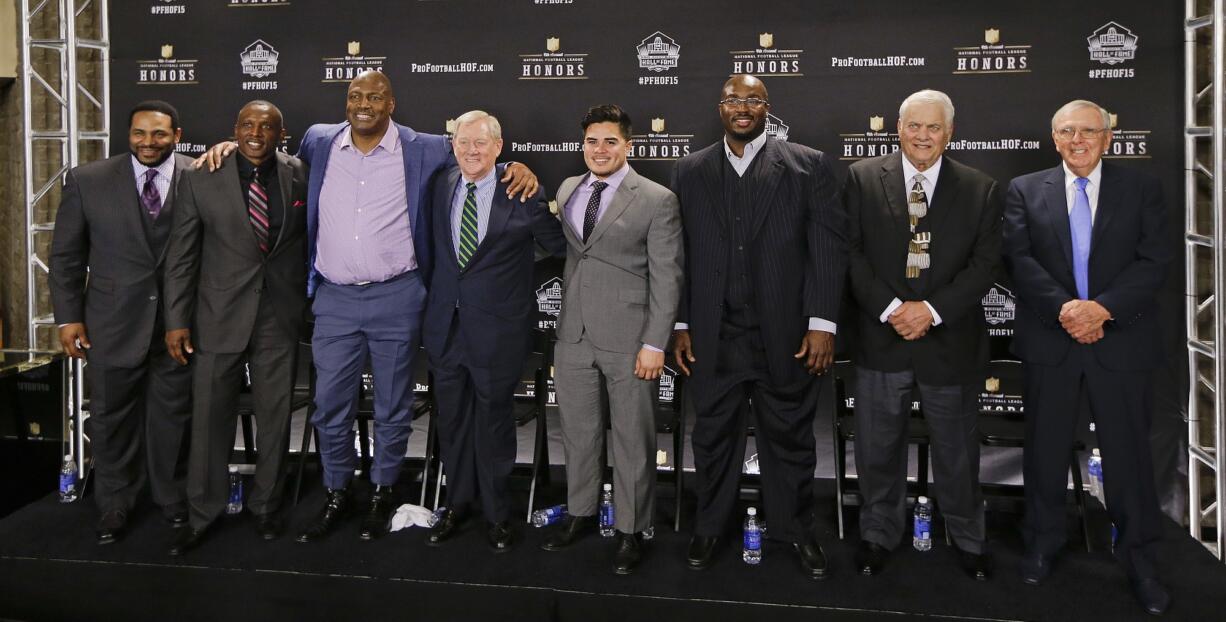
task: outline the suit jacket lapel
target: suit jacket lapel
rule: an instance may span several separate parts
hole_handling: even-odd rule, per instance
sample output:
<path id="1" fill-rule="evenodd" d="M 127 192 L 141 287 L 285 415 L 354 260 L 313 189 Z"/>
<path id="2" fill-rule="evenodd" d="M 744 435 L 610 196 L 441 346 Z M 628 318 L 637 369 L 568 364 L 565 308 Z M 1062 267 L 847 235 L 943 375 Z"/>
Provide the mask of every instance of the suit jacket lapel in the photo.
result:
<path id="1" fill-rule="evenodd" d="M 505 230 L 510 215 L 514 207 L 514 201 L 506 196 L 506 185 L 500 182 L 496 182 L 496 188 L 491 201 L 489 218 L 487 224 L 487 231 L 467 265 L 465 270 L 477 263 L 479 259 L 488 253 L 488 249 L 494 245 Z"/>
<path id="2" fill-rule="evenodd" d="M 163 206 L 171 206 L 172 210 L 178 185 L 184 172 L 191 166 L 192 160 L 186 156 L 182 156 L 176 153 L 171 156 L 175 159 L 171 183 L 169 187 L 164 201 Z M 163 244 L 161 253 L 156 259 L 156 265 L 160 266 L 167 254 L 170 245 L 169 242 Z M 159 215 L 159 219 L 165 216 L 173 217 L 171 213 L 163 215 Z"/>
<path id="3" fill-rule="evenodd" d="M 409 209 L 411 231 L 420 221 L 420 217 L 423 207 L 417 197 L 413 196 L 413 189 L 421 188 L 421 172 L 424 153 L 423 145 L 415 140 L 416 133 L 409 128 L 393 124 L 397 131 L 403 153 L 406 198 Z"/>
<path id="4" fill-rule="evenodd" d="M 1092 227 L 1091 252 L 1091 258 L 1111 221 L 1116 211 L 1113 207 L 1120 204 L 1121 198 L 1118 192 L 1120 184 L 1115 182 L 1118 170 L 1111 166 L 1107 162 L 1103 162 L 1097 206 Z"/>
<path id="5" fill-rule="evenodd" d="M 709 154 L 702 161 L 699 168 L 701 177 L 703 178 L 702 191 L 708 194 L 708 199 L 705 204 L 716 211 L 720 224 L 726 232 L 730 228 L 728 209 L 722 197 L 723 190 L 722 169 L 726 156 L 724 152 L 723 138 L 720 142 L 712 147 Z"/>
<path id="6" fill-rule="evenodd" d="M 118 210 L 122 229 L 131 233 L 141 240 L 141 245 L 146 251 L 150 261 L 156 261 L 141 219 L 144 218 L 143 207 L 140 202 L 139 194 L 140 190 L 137 186 L 134 168 L 129 155 L 122 159 L 114 174 L 113 179 L 115 190 L 113 194 L 119 201 Z"/>
<path id="7" fill-rule="evenodd" d="M 783 181 L 784 168 L 779 147 L 775 144 L 773 139 L 768 138 L 763 146 L 762 152 L 757 155 L 746 173 L 752 176 L 753 187 L 762 192 L 760 198 L 750 197 L 755 204 L 752 213 L 748 239 L 754 239 L 774 204 L 774 200 Z"/>
<path id="8" fill-rule="evenodd" d="M 451 168 L 443 179 L 447 183 L 445 194 L 447 201 L 445 211 L 441 214 L 435 212 L 434 217 L 434 225 L 437 230 L 447 242 L 446 247 L 449 251 L 450 262 L 459 270 L 458 257 L 458 248 L 452 233 L 452 211 L 454 207 L 454 201 L 458 183 L 461 174 L 458 168 Z"/>
<path id="9" fill-rule="evenodd" d="M 1061 245 L 1068 266 L 1071 271 L 1073 266 L 1070 225 L 1068 213 L 1066 190 L 1064 184 L 1064 173 L 1063 166 L 1058 166 L 1051 170 L 1045 181 L 1044 204 L 1048 219 Z"/>
<path id="10" fill-rule="evenodd" d="M 896 227 L 901 233 L 903 238 L 910 239 L 908 186 L 902 171 L 901 161 L 902 155 L 899 153 L 886 160 L 881 169 L 880 181 L 882 185 L 882 192 L 886 198 L 889 209 Z"/>
<path id="11" fill-rule="evenodd" d="M 575 191 L 586 175 L 573 177 L 563 181 L 561 185 L 556 199 L 558 211 L 557 217 L 561 220 L 564 233 L 570 243 L 577 247 L 582 247 L 583 243 L 580 232 L 575 231 L 567 215 L 566 210 L 567 204 Z"/>
<path id="12" fill-rule="evenodd" d="M 634 201 L 637 195 L 638 174 L 631 168 L 618 187 L 605 212 L 600 218 L 583 248 L 590 247 L 601 238 L 604 233 L 626 210 Z"/>
<path id="13" fill-rule="evenodd" d="M 237 158 L 241 157 L 235 152 L 229 156 L 227 160 L 218 171 L 212 174 L 218 176 L 216 181 L 224 198 L 224 214 L 219 215 L 226 222 L 231 222 L 235 231 L 245 231 L 244 238 L 249 240 L 248 244 L 243 245 L 244 251 L 249 257 L 257 261 L 263 261 L 264 257 L 259 249 L 258 239 L 252 226 L 239 175 Z M 282 234 L 286 228 L 282 225 Z M 229 230 L 230 224 L 225 227 Z"/>
<path id="14" fill-rule="evenodd" d="M 275 154 L 278 179 L 282 202 L 282 225 L 279 232 L 278 237 L 270 251 L 270 255 L 276 251 L 287 234 L 287 231 L 291 231 L 296 214 L 293 208 L 293 196 L 292 192 L 293 170 L 288 161 L 288 156 L 276 150 Z"/>
<path id="15" fill-rule="evenodd" d="M 931 232 L 937 232 L 948 218 L 950 211 L 956 209 L 959 204 L 957 200 L 961 181 L 950 159 L 945 157 L 935 185 L 933 196 L 929 198 L 929 213 L 927 217 L 932 219 L 928 226 Z M 937 244 L 941 244 L 939 236 L 934 235 Z"/>

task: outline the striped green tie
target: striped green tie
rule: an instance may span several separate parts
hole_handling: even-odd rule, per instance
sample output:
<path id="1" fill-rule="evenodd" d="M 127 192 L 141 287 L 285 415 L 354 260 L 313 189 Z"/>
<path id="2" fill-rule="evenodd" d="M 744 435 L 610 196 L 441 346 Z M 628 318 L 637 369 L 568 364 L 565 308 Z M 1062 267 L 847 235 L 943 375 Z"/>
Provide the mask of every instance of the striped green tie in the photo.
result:
<path id="1" fill-rule="evenodd" d="M 472 257 L 478 245 L 478 229 L 477 206 L 475 194 L 476 184 L 470 182 L 466 184 L 467 192 L 462 213 L 459 238 L 458 261 L 461 268 L 465 267 Z"/>

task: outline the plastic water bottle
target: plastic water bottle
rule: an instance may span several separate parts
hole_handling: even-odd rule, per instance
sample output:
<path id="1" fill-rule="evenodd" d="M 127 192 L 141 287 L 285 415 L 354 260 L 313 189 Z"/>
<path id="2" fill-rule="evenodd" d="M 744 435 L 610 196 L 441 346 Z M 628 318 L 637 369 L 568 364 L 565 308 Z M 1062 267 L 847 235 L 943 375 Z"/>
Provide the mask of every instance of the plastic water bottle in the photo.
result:
<path id="1" fill-rule="evenodd" d="M 747 510 L 743 531 L 743 550 L 742 559 L 746 564 L 755 565 L 760 564 L 762 555 L 761 546 L 761 533 L 757 516 L 756 508 L 750 506 Z"/>
<path id="2" fill-rule="evenodd" d="M 75 462 L 72 455 L 69 454 L 64 456 L 60 472 L 59 483 L 59 490 L 58 494 L 60 503 L 70 503 L 74 501 L 78 498 L 77 484 L 77 471 Z"/>
<path id="3" fill-rule="evenodd" d="M 531 522 L 534 527 L 539 528 L 556 523 L 567 513 L 567 505 L 561 504 L 546 508 L 535 510 L 531 516 Z"/>
<path id="4" fill-rule="evenodd" d="M 1099 448 L 1094 448 L 1092 451 L 1087 463 L 1088 479 L 1089 479 L 1091 495 L 1103 503 L 1104 497 L 1102 483 L 1102 460 Z"/>
<path id="5" fill-rule="evenodd" d="M 930 551 L 932 546 L 931 531 L 932 507 L 928 498 L 924 496 L 919 496 L 914 509 L 913 546 L 918 551 Z"/>
<path id="6" fill-rule="evenodd" d="M 231 515 L 236 515 L 241 513 L 243 509 L 243 486 L 241 476 L 236 465 L 229 466 L 229 500 L 226 509 L 226 514 Z"/>
<path id="7" fill-rule="evenodd" d="M 605 483 L 600 497 L 599 508 L 599 532 L 602 537 L 611 537 L 615 534 L 614 521 L 614 508 L 612 488 L 612 484 Z"/>

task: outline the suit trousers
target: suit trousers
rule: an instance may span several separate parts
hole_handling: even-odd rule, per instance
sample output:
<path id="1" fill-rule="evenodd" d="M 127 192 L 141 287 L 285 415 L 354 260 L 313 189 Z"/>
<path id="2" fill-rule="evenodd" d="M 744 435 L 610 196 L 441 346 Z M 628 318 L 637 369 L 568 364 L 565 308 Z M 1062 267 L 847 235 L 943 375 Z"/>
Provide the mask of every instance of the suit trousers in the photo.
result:
<path id="1" fill-rule="evenodd" d="M 490 361 L 476 360 L 468 354 L 462 327 L 458 316 L 453 319 L 444 351 L 439 356 L 430 358 L 433 372 L 437 430 L 446 477 L 448 506 L 454 510 L 469 506 L 479 499 L 485 518 L 493 523 L 509 519 L 509 480 L 516 458 L 516 435 L 513 408 L 514 392 L 521 376 L 522 366 L 491 365 Z"/>
<path id="2" fill-rule="evenodd" d="M 1121 371 L 1105 369 L 1098 361 L 1091 346 L 1073 344 L 1063 362 L 1053 366 L 1025 363 L 1025 383 L 1026 445 L 1023 459 L 1026 513 L 1022 529 L 1027 551 L 1050 556 L 1057 554 L 1066 542 L 1066 509 L 1068 460 L 1074 441 L 1079 407 L 1087 396 L 1101 454 L 1107 511 L 1119 534 L 1113 553 L 1131 577 L 1154 578 L 1153 546 L 1161 536 L 1161 515 L 1157 498 L 1149 442 L 1150 414 L 1153 406 L 1152 371 Z"/>
<path id="3" fill-rule="evenodd" d="M 658 381 L 645 381 L 633 375 L 637 353 L 620 353 L 601 350 L 593 346 L 585 335 L 576 343 L 557 342 L 555 350 L 555 378 L 566 465 L 569 513 L 576 516 L 591 516 L 596 514 L 604 467 L 601 448 L 605 433 L 602 411 L 601 385 L 607 388 L 609 406 L 610 438 L 609 446 L 613 464 L 615 528 L 625 534 L 640 533 L 652 525 L 655 504 L 656 452 L 655 410 L 658 397 Z"/>
<path id="4" fill-rule="evenodd" d="M 754 421 L 765 516 L 770 522 L 770 539 L 792 542 L 807 542 L 813 535 L 813 485 L 816 461 L 813 425 L 820 388 L 818 380 L 811 376 L 786 386 L 776 386 L 770 381 L 766 366 L 765 351 L 758 329 L 721 331 L 719 352 L 713 379 L 704 384 L 713 388 L 706 396 L 693 395 L 696 417 L 692 438 L 696 469 L 695 488 L 698 501 L 694 531 L 699 536 L 721 536 L 728 527 L 738 495 L 746 444 L 746 425 L 751 415 Z"/>
<path id="5" fill-rule="evenodd" d="M 315 324 L 312 346 L 317 378 L 313 426 L 318 430 L 325 485 L 328 489 L 346 488 L 352 479 L 357 463 L 354 439 L 354 423 L 363 370 L 369 355 L 374 385 L 374 453 L 370 480 L 378 486 L 391 486 L 397 482 L 406 452 L 412 417 L 413 378 L 411 374 L 412 362 L 418 351 L 426 291 L 418 271 L 413 270 L 383 282 L 361 285 L 338 285 L 323 281 L 318 288 L 313 305 Z"/>
<path id="6" fill-rule="evenodd" d="M 196 352 L 193 356 L 194 411 L 192 429 L 192 444 L 187 484 L 191 526 L 198 529 L 205 528 L 222 513 L 228 501 L 228 466 L 235 439 L 238 396 L 244 382 L 244 362 L 249 366 L 256 428 L 257 463 L 251 491 L 247 499 L 247 506 L 254 515 L 264 515 L 276 512 L 280 506 L 284 484 L 285 458 L 288 446 L 292 396 L 297 366 L 298 337 L 286 330 L 276 316 L 274 306 L 264 301 L 258 306 L 256 322 L 246 351 L 235 353 Z"/>
<path id="7" fill-rule="evenodd" d="M 163 331 L 158 326 L 142 366 L 131 368 L 110 366 L 99 362 L 90 362 L 86 375 L 90 391 L 90 415 L 85 424 L 93 452 L 97 503 L 101 511 L 117 510 L 131 511 L 147 478 L 154 503 L 164 506 L 184 502 L 191 413 L 191 368 L 180 365 L 169 356 L 164 343 Z"/>
<path id="8" fill-rule="evenodd" d="M 977 427 L 978 405 L 978 387 L 974 385 L 939 386 L 916 381 L 914 371 L 884 372 L 857 366 L 855 392 L 855 463 L 863 502 L 860 509 L 860 538 L 893 551 L 906 532 L 905 502 L 909 447 L 906 441 L 912 403 L 912 388 L 917 385 L 929 434 L 936 500 L 950 536 L 958 548 L 974 554 L 983 554 L 985 538 L 985 510 L 979 479 L 980 438 Z M 928 473 L 919 473 L 919 477 L 927 479 Z"/>

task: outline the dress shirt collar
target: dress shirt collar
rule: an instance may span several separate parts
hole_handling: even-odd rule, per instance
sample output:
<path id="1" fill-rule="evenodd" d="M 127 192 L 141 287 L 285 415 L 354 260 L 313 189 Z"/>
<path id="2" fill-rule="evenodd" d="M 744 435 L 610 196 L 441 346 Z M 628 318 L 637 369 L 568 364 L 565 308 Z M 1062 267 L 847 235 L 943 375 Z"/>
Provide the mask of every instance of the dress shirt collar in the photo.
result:
<path id="1" fill-rule="evenodd" d="M 943 161 L 943 155 L 939 157 L 934 164 L 924 171 L 919 171 L 907 158 L 905 154 L 900 154 L 906 190 L 910 190 L 913 184 L 914 177 L 918 174 L 922 174 L 925 179 L 925 191 L 931 189 L 934 193 L 936 184 Z"/>
<path id="2" fill-rule="evenodd" d="M 583 182 L 584 187 L 591 189 L 591 185 L 597 181 L 602 181 L 607 184 L 607 187 L 616 190 L 628 174 L 630 167 L 628 163 L 624 163 L 622 167 L 613 173 L 602 179 L 597 178 L 594 174 L 589 171 Z"/>
<path id="3" fill-rule="evenodd" d="M 726 156 L 731 161 L 745 160 L 748 161 L 753 159 L 762 148 L 767 140 L 767 135 L 765 131 L 763 133 L 745 145 L 742 156 L 737 157 L 730 147 L 726 133 L 723 139 L 723 144 Z"/>
<path id="4" fill-rule="evenodd" d="M 254 174 L 258 173 L 262 183 L 266 181 L 275 171 L 276 156 L 275 153 L 271 154 L 266 158 L 257 166 L 240 153 L 236 159 L 240 179 L 246 180 L 250 180 Z"/>
<path id="5" fill-rule="evenodd" d="M 1100 187 L 1102 171 L 1102 161 L 1100 160 L 1092 171 L 1086 176 L 1089 180 L 1089 185 L 1095 188 Z M 1066 163 L 1062 161 L 1062 167 L 1064 171 L 1065 185 L 1066 190 L 1073 185 L 1076 180 L 1079 176 L 1072 172 Z"/>
<path id="6" fill-rule="evenodd" d="M 458 186 L 467 193 L 467 184 L 471 181 L 475 181 L 477 187 L 475 193 L 480 194 L 496 182 L 497 167 L 493 167 L 486 175 L 476 180 L 470 180 L 461 173 Z"/>
<path id="7" fill-rule="evenodd" d="M 149 169 L 155 168 L 160 176 L 169 181 L 173 179 L 173 175 L 175 160 L 173 152 L 168 158 L 156 167 L 149 167 L 140 162 L 134 155 L 130 156 L 133 167 L 138 183 L 144 183 L 144 176 Z"/>
<path id="8" fill-rule="evenodd" d="M 380 141 L 371 151 L 372 155 L 376 149 L 382 148 L 387 152 L 392 153 L 396 153 L 399 147 L 398 132 L 395 123 L 389 122 L 388 127 Z M 348 148 L 358 151 L 353 143 L 352 136 L 352 126 L 346 129 L 348 130 L 342 132 L 339 146 L 341 150 Z"/>

